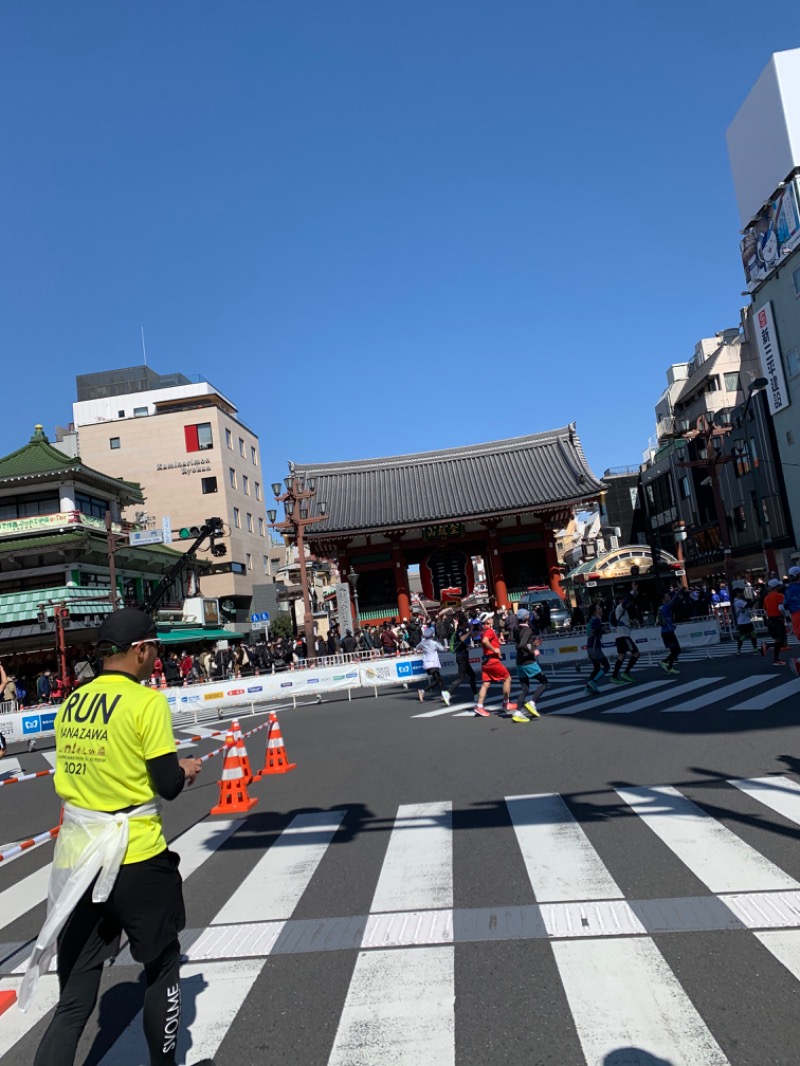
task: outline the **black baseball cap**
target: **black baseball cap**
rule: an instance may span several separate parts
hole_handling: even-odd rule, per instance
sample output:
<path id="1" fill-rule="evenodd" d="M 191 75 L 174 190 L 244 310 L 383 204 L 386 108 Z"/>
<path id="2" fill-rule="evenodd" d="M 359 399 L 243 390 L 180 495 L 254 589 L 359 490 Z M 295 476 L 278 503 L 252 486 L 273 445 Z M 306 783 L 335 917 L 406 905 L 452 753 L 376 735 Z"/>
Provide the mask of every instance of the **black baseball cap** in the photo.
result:
<path id="1" fill-rule="evenodd" d="M 150 615 L 134 607 L 126 607 L 115 611 L 106 617 L 101 624 L 98 639 L 99 643 L 113 645 L 120 650 L 127 650 L 132 644 L 146 640 L 156 640 L 158 636 L 156 626 Z"/>

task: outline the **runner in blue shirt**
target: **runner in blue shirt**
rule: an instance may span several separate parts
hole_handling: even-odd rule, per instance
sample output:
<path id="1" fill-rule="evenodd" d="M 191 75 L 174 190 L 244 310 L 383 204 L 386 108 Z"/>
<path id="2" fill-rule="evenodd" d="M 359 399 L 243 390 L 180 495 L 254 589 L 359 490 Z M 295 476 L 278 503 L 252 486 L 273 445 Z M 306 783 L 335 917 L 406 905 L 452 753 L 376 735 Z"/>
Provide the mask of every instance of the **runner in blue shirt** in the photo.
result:
<path id="1" fill-rule="evenodd" d="M 609 662 L 603 651 L 602 644 L 603 627 L 601 617 L 601 604 L 595 604 L 590 608 L 587 626 L 587 654 L 592 666 L 592 671 L 586 687 L 587 691 L 594 693 L 599 692 L 598 682 L 608 673 L 610 666 Z"/>
<path id="2" fill-rule="evenodd" d="M 676 634 L 673 616 L 673 607 L 678 597 L 679 592 L 672 593 L 666 592 L 663 597 L 658 613 L 661 629 L 661 634 L 663 643 L 668 652 L 666 659 L 659 664 L 666 673 L 673 674 L 680 673 L 674 666 L 681 652 L 681 647 Z"/>

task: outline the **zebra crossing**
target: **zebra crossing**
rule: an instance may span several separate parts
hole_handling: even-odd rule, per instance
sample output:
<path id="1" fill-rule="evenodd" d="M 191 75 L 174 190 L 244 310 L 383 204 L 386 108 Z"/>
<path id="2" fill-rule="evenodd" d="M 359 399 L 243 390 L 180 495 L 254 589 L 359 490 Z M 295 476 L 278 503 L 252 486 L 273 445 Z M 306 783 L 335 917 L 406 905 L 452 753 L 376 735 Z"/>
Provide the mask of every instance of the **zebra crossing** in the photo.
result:
<path id="1" fill-rule="evenodd" d="M 676 1066 L 750 1066 L 736 1055 L 737 990 L 720 971 L 712 987 L 688 990 L 669 959 L 669 937 L 681 936 L 681 956 L 704 955 L 703 934 L 729 936 L 736 952 L 759 951 L 760 976 L 790 983 L 795 996 L 800 978 L 800 882 L 771 855 L 763 853 L 717 817 L 726 796 L 746 821 L 800 827 L 800 784 L 788 775 L 716 781 L 713 802 L 689 797 L 686 785 L 619 786 L 603 794 L 605 807 L 630 820 L 629 835 L 646 834 L 653 853 L 668 863 L 658 898 L 631 898 L 624 858 L 590 822 L 580 796 L 535 792 L 498 798 L 496 831 L 508 834 L 511 850 L 502 866 L 487 871 L 468 834 L 458 833 L 470 811 L 447 800 L 400 804 L 392 819 L 380 819 L 381 853 L 367 914 L 303 916 L 311 885 L 329 876 L 334 845 L 348 848 L 348 867 L 357 870 L 366 835 L 347 832 L 348 809 L 296 812 L 267 848 L 248 852 L 249 869 L 203 927 L 185 931 L 182 992 L 189 1029 L 183 1034 L 179 1062 L 217 1056 L 224 1065 L 226 1040 L 242 1048 L 241 1020 L 255 1003 L 268 1012 L 278 966 L 302 955 L 313 956 L 315 968 L 325 976 L 339 1010 L 323 1058 L 304 1058 L 300 1024 L 293 1059 L 332 1066 L 455 1066 L 468 1055 L 461 1042 L 465 1014 L 476 1009 L 475 993 L 461 986 L 465 963 L 478 948 L 500 951 L 510 942 L 542 943 L 559 984 L 551 1022 L 578 1046 L 585 1066 L 663 1062 Z M 216 880 L 247 832 L 250 819 L 200 822 L 171 844 L 181 854 L 189 911 L 200 879 Z M 0 1053 L 26 1054 L 34 1046 L 58 995 L 53 974 L 44 977 L 34 1007 L 24 1016 L 14 1007 L 0 1021 Z M 46 886 L 41 871 L 0 894 L 0 937 L 13 937 L 13 922 L 44 901 Z M 138 1014 L 97 1061 L 107 1066 L 134 1066 L 148 1062 Z M 458 905 L 456 870 L 467 876 L 480 865 L 494 893 L 482 906 Z M 29 945 L 19 951 L 1 950 L 0 988 L 18 987 Z M 711 1005 L 728 995 L 731 1030 L 710 1024 Z M 509 1015 L 520 1031 L 509 1035 L 512 1043 L 538 1024 L 534 1010 Z M 131 981 L 131 959 L 124 950 L 110 971 L 111 980 Z M 510 891 L 515 867 L 521 872 L 520 887 Z M 685 895 L 686 876 L 697 886 L 692 896 Z M 345 953 L 348 967 L 331 965 Z M 264 1058 L 252 1048 L 250 1062 Z M 562 1061 L 554 1050 L 546 1062 Z"/>
<path id="2" fill-rule="evenodd" d="M 722 708 L 733 711 L 765 711 L 800 695 L 800 679 L 794 677 L 786 682 L 786 673 L 755 673 L 724 685 L 726 678 L 714 673 L 686 680 L 679 677 L 665 677 L 659 670 L 655 680 L 644 680 L 655 675 L 636 670 L 636 683 L 617 686 L 606 681 L 601 683 L 599 694 L 587 694 L 585 681 L 572 678 L 559 679 L 549 685 L 538 705 L 541 714 L 549 716 L 573 715 L 586 711 L 594 711 L 604 715 L 618 715 L 644 711 L 673 714 L 702 712 Z M 432 708 L 410 714 L 413 719 L 430 719 L 444 716 L 474 718 L 474 698 L 457 699 L 458 692 L 449 706 L 431 698 Z M 498 686 L 494 686 L 484 704 L 496 712 L 501 711 L 503 701 Z M 512 676 L 511 698 L 515 701 L 520 691 L 518 681 Z M 763 660 L 759 657 L 757 663 L 762 668 Z"/>

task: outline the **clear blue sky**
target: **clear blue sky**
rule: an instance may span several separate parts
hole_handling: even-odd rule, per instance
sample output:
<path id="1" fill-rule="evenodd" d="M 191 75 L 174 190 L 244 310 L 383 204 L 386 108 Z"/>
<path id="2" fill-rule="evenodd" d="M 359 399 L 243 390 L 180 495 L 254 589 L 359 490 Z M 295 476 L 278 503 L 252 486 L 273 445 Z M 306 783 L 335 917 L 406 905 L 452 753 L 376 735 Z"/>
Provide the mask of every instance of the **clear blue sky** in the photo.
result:
<path id="1" fill-rule="evenodd" d="M 695 340 L 737 323 L 744 281 L 738 251 L 738 221 L 724 140 L 727 126 L 772 52 L 800 44 L 800 21 L 789 4 L 724 0 L 542 4 L 529 0 L 306 0 L 302 2 L 157 0 L 5 0 L 0 9 L 1 138 L 0 322 L 3 380 L 2 455 L 26 442 L 36 421 L 51 429 L 70 420 L 76 374 L 141 363 L 140 323 L 144 323 L 148 361 L 157 371 L 204 375 L 229 395 L 261 438 L 265 464 L 281 477 L 287 459 L 326 461 L 443 447 L 544 430 L 576 420 L 593 469 L 639 463 L 668 364 L 690 358 Z"/>

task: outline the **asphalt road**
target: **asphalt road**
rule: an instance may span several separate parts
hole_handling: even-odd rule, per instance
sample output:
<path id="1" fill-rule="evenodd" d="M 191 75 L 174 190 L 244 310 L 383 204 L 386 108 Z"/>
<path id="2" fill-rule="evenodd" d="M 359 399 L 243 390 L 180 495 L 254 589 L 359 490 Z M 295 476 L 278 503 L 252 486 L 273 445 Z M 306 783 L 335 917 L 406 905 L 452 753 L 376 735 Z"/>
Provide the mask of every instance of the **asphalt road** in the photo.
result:
<path id="1" fill-rule="evenodd" d="M 677 678 L 640 664 L 636 685 L 587 696 L 575 671 L 560 674 L 539 705 L 544 717 L 530 724 L 468 716 L 466 700 L 448 709 L 397 689 L 283 711 L 280 724 L 295 771 L 251 786 L 260 804 L 237 826 L 206 817 L 218 794 L 209 765 L 197 785 L 167 807 L 164 826 L 187 865 L 184 1012 L 190 1033 L 185 1062 L 213 1055 L 218 1064 L 289 1063 L 305 1066 L 664 1066 L 795 1066 L 800 1038 L 797 1000 L 800 959 L 800 758 L 796 723 L 800 709 L 800 680 L 757 656 L 730 657 L 726 653 L 686 659 Z M 104 976 L 99 1013 L 85 1034 L 77 1062 L 141 1063 L 138 1013 L 143 995 L 138 970 L 124 951 Z M 44 915 L 42 881 L 53 848 L 47 844 L 0 869 L 0 986 L 9 988 Z M 49 777 L 0 789 L 0 840 L 7 844 L 57 824 L 58 806 Z M 56 990 L 50 977 L 42 983 L 38 1015 L 21 1016 L 15 1007 L 0 1018 L 0 1052 L 30 1063 Z M 46 767 L 44 753 L 16 753 L 25 770 Z M 263 731 L 247 744 L 254 765 L 264 760 Z"/>

